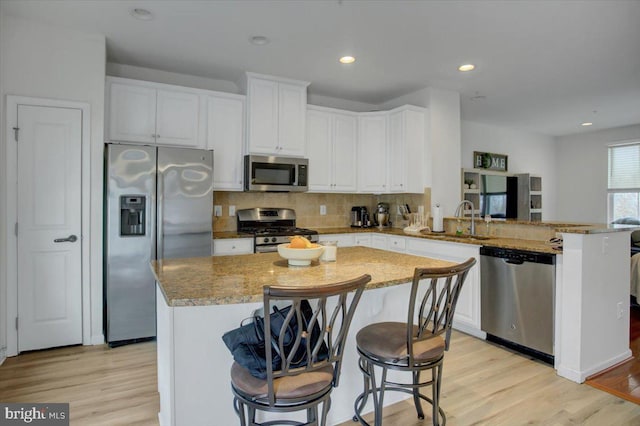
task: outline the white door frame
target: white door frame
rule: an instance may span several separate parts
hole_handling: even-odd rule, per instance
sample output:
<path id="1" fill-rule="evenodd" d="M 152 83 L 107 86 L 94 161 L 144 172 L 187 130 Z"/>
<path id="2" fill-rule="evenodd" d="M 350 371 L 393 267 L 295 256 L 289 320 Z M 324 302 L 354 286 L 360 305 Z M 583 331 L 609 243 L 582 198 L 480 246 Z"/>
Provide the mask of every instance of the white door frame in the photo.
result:
<path id="1" fill-rule="evenodd" d="M 89 103 L 60 100 L 7 95 L 6 124 L 6 175 L 7 179 L 6 196 L 6 219 L 5 228 L 7 240 L 7 315 L 6 319 L 7 331 L 7 356 L 14 356 L 18 354 L 18 335 L 15 325 L 18 311 L 17 250 L 17 239 L 14 226 L 17 221 L 17 182 L 18 178 L 17 161 L 17 145 L 15 140 L 13 127 L 17 121 L 18 105 L 24 105 L 78 109 L 82 111 L 81 138 L 81 194 L 82 198 L 81 227 L 82 232 L 80 240 L 82 246 L 81 250 L 82 310 L 82 340 L 84 345 L 91 345 L 91 322 L 90 253 L 90 107 Z"/>

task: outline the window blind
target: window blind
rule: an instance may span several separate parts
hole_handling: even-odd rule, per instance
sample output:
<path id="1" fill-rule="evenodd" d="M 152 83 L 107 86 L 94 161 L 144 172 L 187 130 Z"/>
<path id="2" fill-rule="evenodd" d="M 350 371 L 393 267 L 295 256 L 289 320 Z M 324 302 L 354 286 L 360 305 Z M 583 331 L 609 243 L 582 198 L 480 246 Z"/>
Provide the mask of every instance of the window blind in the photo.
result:
<path id="1" fill-rule="evenodd" d="M 612 190 L 629 189 L 640 189 L 640 143 L 622 145 L 608 147 L 608 160 L 609 164 L 608 189 Z"/>

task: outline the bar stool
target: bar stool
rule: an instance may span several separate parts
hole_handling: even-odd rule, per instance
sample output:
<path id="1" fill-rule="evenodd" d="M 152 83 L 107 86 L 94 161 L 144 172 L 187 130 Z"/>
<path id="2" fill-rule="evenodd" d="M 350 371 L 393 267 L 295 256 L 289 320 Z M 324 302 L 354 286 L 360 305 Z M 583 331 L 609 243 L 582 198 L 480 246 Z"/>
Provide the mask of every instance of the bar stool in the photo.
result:
<path id="1" fill-rule="evenodd" d="M 370 324 L 359 331 L 356 338 L 360 369 L 364 377 L 364 391 L 354 400 L 355 415 L 353 420 L 368 425 L 361 414 L 369 395 L 373 396 L 375 426 L 382 426 L 384 395 L 385 391 L 398 391 L 412 394 L 419 419 L 425 419 L 420 400 L 424 400 L 432 405 L 433 425 L 444 425 L 446 421 L 445 413 L 439 406 L 439 402 L 444 354 L 449 348 L 452 322 L 457 301 L 467 274 L 477 261 L 473 257 L 462 263 L 450 267 L 432 268 L 415 268 L 408 307 L 407 322 L 386 322 Z M 388 370 L 394 370 L 411 373 L 411 383 L 387 381 Z M 432 397 L 430 398 L 420 393 L 420 389 L 426 386 L 432 386 Z M 431 370 L 431 380 L 421 381 L 420 373 L 426 370 Z M 374 367 L 380 367 L 382 371 L 379 384 L 375 375 Z M 425 288 L 424 294 L 418 297 L 419 288 Z"/>
<path id="2" fill-rule="evenodd" d="M 234 362 L 231 369 L 231 381 L 234 398 L 234 408 L 240 419 L 241 426 L 277 424 L 304 425 L 325 425 L 327 414 L 330 408 L 330 395 L 333 388 L 338 386 L 345 343 L 351 321 L 365 286 L 371 279 L 369 275 L 334 284 L 320 286 L 292 287 L 264 286 L 264 329 L 266 346 L 266 380 L 251 376 L 248 370 Z M 306 410 L 307 418 L 306 423 L 291 420 L 256 422 L 257 410 L 269 412 L 292 412 Z M 271 332 L 271 307 L 283 301 L 290 302 L 292 307 L 284 318 L 279 336 L 273 336 Z M 301 311 L 303 306 L 311 306 L 312 314 L 305 313 L 310 319 L 306 327 L 296 327 L 295 336 L 287 335 L 286 330 L 292 330 L 292 321 L 302 322 L 303 315 Z M 300 356 L 300 347 L 304 347 L 304 352 L 307 362 L 305 366 L 295 367 L 295 358 Z M 272 363 L 273 353 L 281 355 L 281 365 L 279 370 L 274 370 Z M 322 402 L 322 415 L 318 424 L 318 407 Z M 287 354 L 285 347 L 291 348 Z M 310 343 L 315 338 L 316 344 Z M 319 357 L 321 351 L 325 354 Z"/>

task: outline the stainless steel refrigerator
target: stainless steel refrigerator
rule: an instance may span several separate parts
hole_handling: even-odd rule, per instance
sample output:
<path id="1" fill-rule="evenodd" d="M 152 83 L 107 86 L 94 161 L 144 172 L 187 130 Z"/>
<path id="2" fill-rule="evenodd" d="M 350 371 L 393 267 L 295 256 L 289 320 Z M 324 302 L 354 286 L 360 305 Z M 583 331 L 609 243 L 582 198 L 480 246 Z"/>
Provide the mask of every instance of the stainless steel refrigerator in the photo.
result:
<path id="1" fill-rule="evenodd" d="M 211 256 L 213 193 L 213 152 L 204 150 L 119 144 L 105 144 L 105 220 L 104 275 L 105 333 L 107 342 L 113 346 L 156 335 L 156 319 L 155 280 L 150 268 L 150 261 L 155 259 Z"/>

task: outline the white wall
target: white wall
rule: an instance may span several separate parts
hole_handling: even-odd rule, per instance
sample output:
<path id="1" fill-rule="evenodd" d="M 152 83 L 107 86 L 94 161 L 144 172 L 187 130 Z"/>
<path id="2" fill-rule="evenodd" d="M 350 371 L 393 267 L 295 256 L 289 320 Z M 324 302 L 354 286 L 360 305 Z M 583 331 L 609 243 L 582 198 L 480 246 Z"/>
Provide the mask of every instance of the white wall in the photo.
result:
<path id="1" fill-rule="evenodd" d="M 430 142 L 432 162 L 432 185 L 431 196 L 432 204 L 439 203 L 444 216 L 452 216 L 460 201 L 461 175 L 461 133 L 460 96 L 458 92 L 433 88 L 428 88 L 429 102 L 428 106 L 430 117 Z"/>
<path id="2" fill-rule="evenodd" d="M 239 94 L 241 89 L 233 82 L 225 80 L 208 78 L 176 73 L 141 67 L 114 63 L 106 63 L 106 75 L 110 76 L 134 79 L 181 86 L 209 90 Z"/>
<path id="3" fill-rule="evenodd" d="M 466 121 L 462 121 L 461 162 L 462 168 L 473 168 L 473 151 L 497 153 L 508 155 L 508 173 L 528 173 L 542 176 L 543 194 L 542 204 L 543 208 L 543 221 L 556 220 L 556 189 L 557 185 L 556 168 L 556 143 L 553 137 L 525 132 L 517 130 Z"/>
<path id="4" fill-rule="evenodd" d="M 556 156 L 557 166 L 557 203 L 556 214 L 558 220 L 566 221 L 596 223 L 607 223 L 607 215 L 608 156 L 607 149 L 608 145 L 635 140 L 640 141 L 640 125 L 635 125 L 565 136 L 557 138 Z"/>
<path id="5" fill-rule="evenodd" d="M 90 151 L 90 162 L 89 166 L 91 179 L 91 212 L 90 235 L 83 235 L 84 241 L 90 244 L 90 262 L 82 267 L 90 269 L 91 313 L 91 338 L 94 343 L 101 343 L 102 335 L 102 179 L 106 45 L 104 36 L 77 32 L 7 16 L 2 12 L 0 26 L 0 50 L 2 54 L 0 65 L 2 103 L 6 102 L 6 95 L 14 95 L 84 102 L 90 104 L 90 145 L 82 148 Z M 4 295 L 6 290 L 6 266 L 2 264 L 2 274 L 0 278 L 0 294 Z M 7 246 L 6 234 L 0 234 L 2 250 L 16 250 Z M 3 191 L 0 200 L 3 207 L 14 204 L 14 200 L 7 200 Z M 6 124 L 2 123 L 2 149 L 6 148 Z M 7 305 L 1 305 L 0 321 L 4 321 Z M 4 224 L 6 208 L 0 210 L 0 223 Z M 4 167 L 0 167 L 1 181 L 5 183 Z M 2 334 L 3 340 L 0 346 L 6 346 L 6 334 Z M 1 332 L 6 333 L 6 324 L 2 324 Z M 2 262 L 7 257 L 3 251 Z"/>
<path id="6" fill-rule="evenodd" d="M 6 216 L 6 186 L 7 180 L 5 174 L 5 166 L 6 147 L 4 140 L 5 131 L 6 127 L 4 85 L 4 57 L 5 45 L 1 30 L 5 27 L 4 8 L 4 2 L 0 2 L 0 363 L 2 363 L 6 356 L 7 338 L 6 317 L 7 307 L 6 302 L 7 298 L 7 263 L 6 265 L 7 254 L 6 235 L 4 223 L 4 219 Z"/>
<path id="7" fill-rule="evenodd" d="M 380 109 L 378 105 L 343 99 L 330 97 L 316 94 L 309 93 L 307 99 L 308 104 L 313 105 L 334 108 L 357 112 L 364 112 L 377 111 Z"/>

